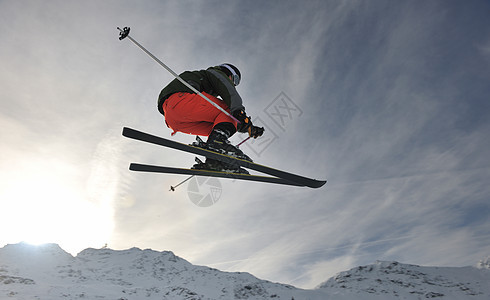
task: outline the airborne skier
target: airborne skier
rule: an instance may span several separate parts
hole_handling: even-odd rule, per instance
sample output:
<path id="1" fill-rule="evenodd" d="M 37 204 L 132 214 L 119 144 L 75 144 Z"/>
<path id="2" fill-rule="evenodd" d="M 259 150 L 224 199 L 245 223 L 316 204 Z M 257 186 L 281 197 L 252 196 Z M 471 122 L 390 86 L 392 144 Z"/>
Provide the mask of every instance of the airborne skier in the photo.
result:
<path id="1" fill-rule="evenodd" d="M 214 151 L 251 161 L 252 160 L 239 149 L 231 144 L 228 139 L 236 132 L 248 133 L 250 137 L 257 138 L 263 134 L 264 128 L 253 125 L 250 117 L 246 114 L 241 98 L 236 89 L 241 79 L 241 74 L 237 67 L 227 62 L 218 66 L 211 67 L 205 70 L 191 71 L 185 71 L 178 76 L 216 104 L 234 116 L 236 120 L 218 109 L 177 79 L 170 82 L 161 92 L 158 98 L 158 111 L 164 115 L 167 126 L 173 130 L 173 134 L 180 132 L 196 135 L 208 136 L 207 142 L 200 145 Z M 240 172 L 240 169 L 208 158 L 204 164 L 197 164 L 193 168 L 234 171 Z"/>
<path id="2" fill-rule="evenodd" d="M 172 135 L 179 131 L 184 133 L 208 136 L 206 144 L 197 136 L 197 143 L 190 145 L 184 144 L 126 127 L 123 128 L 123 136 L 134 139 L 206 157 L 205 164 L 196 157 L 197 164 L 191 169 L 177 168 L 131 163 L 129 169 L 134 171 L 219 177 L 297 186 L 305 186 L 313 188 L 318 188 L 324 185 L 326 181 L 306 177 L 255 163 L 240 150 L 229 142 L 228 138 L 236 132 L 248 132 L 249 137 L 257 138 L 263 134 L 264 128 L 255 126 L 251 123 L 251 118 L 246 115 L 242 100 L 235 88 L 240 82 L 242 73 L 234 66 L 227 63 L 204 70 L 183 72 L 180 76 L 146 49 L 129 35 L 130 27 L 122 28 L 116 27 L 120 31 L 119 40 L 127 38 L 173 75 L 176 79 L 166 86 L 161 92 L 158 99 L 158 110 L 164 115 L 167 126 L 174 131 Z M 249 174 L 245 167 L 272 176 L 255 175 Z M 170 188 L 173 192 L 178 185 Z"/>

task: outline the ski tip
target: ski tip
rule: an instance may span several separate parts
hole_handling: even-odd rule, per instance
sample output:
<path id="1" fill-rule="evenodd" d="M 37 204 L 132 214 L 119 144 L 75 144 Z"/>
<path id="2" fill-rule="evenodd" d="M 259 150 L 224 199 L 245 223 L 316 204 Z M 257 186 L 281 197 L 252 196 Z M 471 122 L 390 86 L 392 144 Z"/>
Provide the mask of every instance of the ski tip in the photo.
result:
<path id="1" fill-rule="evenodd" d="M 328 181 L 324 180 L 321 180 L 311 179 L 306 183 L 304 183 L 304 186 L 307 187 L 316 189 L 319 188 L 323 187 L 326 183 Z"/>
<path id="2" fill-rule="evenodd" d="M 323 187 L 326 183 L 328 181 L 324 180 L 317 180 L 317 183 L 313 186 L 311 187 L 316 188 L 318 188 Z"/>

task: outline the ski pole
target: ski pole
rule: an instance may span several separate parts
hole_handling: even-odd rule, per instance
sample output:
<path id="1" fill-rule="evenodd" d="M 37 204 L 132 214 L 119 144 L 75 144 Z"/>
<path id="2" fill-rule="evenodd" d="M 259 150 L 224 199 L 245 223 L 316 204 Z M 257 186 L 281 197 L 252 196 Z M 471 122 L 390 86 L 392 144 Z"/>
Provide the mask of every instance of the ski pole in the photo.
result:
<path id="1" fill-rule="evenodd" d="M 215 103 L 184 80 L 181 77 L 165 64 L 151 53 L 145 48 L 130 36 L 129 35 L 130 28 L 128 27 L 121 28 L 117 27 L 118 30 L 120 31 L 119 40 L 122 40 L 127 37 L 127 38 L 142 50 L 154 60 L 164 68 L 187 87 L 207 101 L 216 108 L 218 109 L 237 122 L 240 123 L 236 118 L 217 104 Z"/>
<path id="2" fill-rule="evenodd" d="M 250 136 L 248 137 L 244 140 L 235 146 L 237 147 L 237 148 L 244 143 L 250 139 L 251 137 Z"/>
<path id="3" fill-rule="evenodd" d="M 174 186 L 171 186 L 169 191 L 175 191 L 175 189 L 192 178 L 196 175 L 193 175 L 189 177 L 183 181 L 178 184 Z"/>

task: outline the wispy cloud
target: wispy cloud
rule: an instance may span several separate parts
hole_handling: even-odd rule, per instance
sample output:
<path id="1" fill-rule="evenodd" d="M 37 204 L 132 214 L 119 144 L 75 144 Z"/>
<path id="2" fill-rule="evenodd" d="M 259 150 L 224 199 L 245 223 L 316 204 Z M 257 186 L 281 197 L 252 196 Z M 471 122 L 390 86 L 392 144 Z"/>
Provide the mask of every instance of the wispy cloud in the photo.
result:
<path id="1" fill-rule="evenodd" d="M 302 287 L 313 287 L 336 272 L 380 259 L 422 264 L 453 265 L 471 264 L 488 253 L 488 199 L 489 147 L 488 22 L 483 13 L 489 4 L 476 2 L 469 5 L 441 2 L 336 2 L 314 1 L 230 2 L 206 1 L 197 3 L 148 1 L 144 6 L 127 1 L 70 3 L 64 1 L 44 3 L 0 2 L 1 63 L 0 116 L 3 144 L 0 154 L 2 211 L 20 216 L 12 186 L 22 186 L 33 172 L 41 174 L 50 166 L 59 166 L 48 171 L 78 199 L 58 208 L 65 214 L 73 207 L 88 207 L 97 213 L 110 236 L 109 247 L 120 248 L 137 247 L 170 250 L 192 262 L 235 271 L 247 271 L 269 280 L 289 282 Z M 131 35 L 176 71 L 205 68 L 226 61 L 240 66 L 244 80 L 238 88 L 252 117 L 266 122 L 277 137 L 263 153 L 253 156 L 258 162 L 330 181 L 321 191 L 222 180 L 222 196 L 213 207 L 198 208 L 189 199 L 185 185 L 172 194 L 167 190 L 185 177 L 134 173 L 127 170 L 129 161 L 191 167 L 194 158 L 186 154 L 121 138 L 121 126 L 129 126 L 171 137 L 155 107 L 159 91 L 173 77 L 128 41 L 118 41 L 116 26 L 132 26 Z M 282 91 L 303 112 L 282 130 L 268 118 L 265 109 Z M 101 246 L 102 239 L 94 239 L 78 247 Z M 173 138 L 188 143 L 194 138 L 180 134 Z M 74 228 L 75 234 L 87 234 L 87 230 Z"/>

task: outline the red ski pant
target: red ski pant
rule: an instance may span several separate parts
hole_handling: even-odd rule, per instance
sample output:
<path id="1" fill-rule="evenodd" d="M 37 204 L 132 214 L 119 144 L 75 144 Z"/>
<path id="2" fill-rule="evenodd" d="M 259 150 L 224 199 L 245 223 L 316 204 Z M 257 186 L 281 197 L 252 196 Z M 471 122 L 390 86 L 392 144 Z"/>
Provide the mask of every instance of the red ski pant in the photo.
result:
<path id="1" fill-rule="evenodd" d="M 196 135 L 207 136 L 211 133 L 215 125 L 225 122 L 232 123 L 236 128 L 237 122 L 215 107 L 206 100 L 197 94 L 180 92 L 172 95 L 163 103 L 163 110 L 165 114 L 165 120 L 168 127 L 172 129 L 174 133 L 179 132 Z M 218 98 L 204 92 L 204 95 L 224 109 L 229 112 L 229 109 L 225 103 Z"/>

